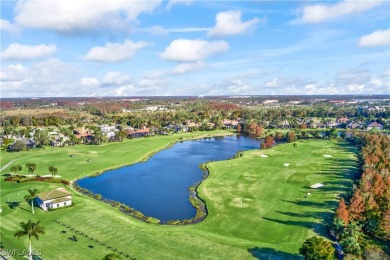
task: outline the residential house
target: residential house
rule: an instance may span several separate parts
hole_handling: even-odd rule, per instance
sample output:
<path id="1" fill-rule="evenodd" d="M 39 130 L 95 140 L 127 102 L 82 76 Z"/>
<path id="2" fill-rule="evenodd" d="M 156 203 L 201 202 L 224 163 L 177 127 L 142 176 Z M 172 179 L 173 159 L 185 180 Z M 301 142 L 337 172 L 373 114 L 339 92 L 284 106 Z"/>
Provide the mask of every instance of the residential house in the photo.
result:
<path id="1" fill-rule="evenodd" d="M 62 134 L 58 134 L 56 135 L 52 135 L 51 137 L 50 144 L 51 146 L 60 147 L 65 145 L 67 140 L 69 140 L 70 139 Z"/>
<path id="2" fill-rule="evenodd" d="M 286 120 L 284 120 L 280 122 L 279 125 L 280 128 L 290 128 L 290 125 L 288 121 Z"/>
<path id="3" fill-rule="evenodd" d="M 237 128 L 237 126 L 239 122 L 236 120 L 229 120 L 225 119 L 223 123 L 226 129 L 233 129 Z"/>
<path id="4" fill-rule="evenodd" d="M 130 138 L 134 138 L 145 137 L 150 136 L 150 129 L 145 127 L 143 129 L 135 130 L 137 131 L 132 130 L 128 130 L 127 133 L 127 137 Z"/>
<path id="5" fill-rule="evenodd" d="M 321 123 L 316 122 L 316 123 L 311 124 L 311 128 L 326 128 L 326 125 Z"/>
<path id="6" fill-rule="evenodd" d="M 362 125 L 352 122 L 353 123 L 348 124 L 347 127 L 349 129 L 358 129 L 362 128 Z"/>
<path id="7" fill-rule="evenodd" d="M 36 147 L 36 143 L 35 141 L 31 139 L 22 138 L 16 141 L 20 141 L 23 142 L 27 150 L 28 149 L 32 149 Z M 7 148 L 9 151 L 13 151 L 15 150 L 14 146 L 15 142 L 14 143 L 9 145 Z"/>
<path id="8" fill-rule="evenodd" d="M 376 122 L 374 122 L 367 125 L 367 130 L 375 129 L 379 130 L 383 130 L 383 125 Z"/>
<path id="9" fill-rule="evenodd" d="M 329 128 L 335 128 L 339 126 L 340 124 L 334 121 L 329 121 L 331 122 L 326 122 L 326 127 Z"/>
<path id="10" fill-rule="evenodd" d="M 199 126 L 197 123 L 193 122 L 189 122 L 187 125 L 189 133 L 190 132 L 197 130 Z"/>
<path id="11" fill-rule="evenodd" d="M 345 123 L 349 121 L 349 119 L 345 117 L 340 117 L 342 118 L 339 118 L 335 121 L 340 124 L 342 123 Z"/>
<path id="12" fill-rule="evenodd" d="M 71 193 L 70 193 L 63 188 L 59 188 L 57 189 L 45 192 L 38 193 L 36 199 L 39 206 L 40 207 L 45 211 L 52 209 L 68 206 L 72 205 L 72 198 Z"/>

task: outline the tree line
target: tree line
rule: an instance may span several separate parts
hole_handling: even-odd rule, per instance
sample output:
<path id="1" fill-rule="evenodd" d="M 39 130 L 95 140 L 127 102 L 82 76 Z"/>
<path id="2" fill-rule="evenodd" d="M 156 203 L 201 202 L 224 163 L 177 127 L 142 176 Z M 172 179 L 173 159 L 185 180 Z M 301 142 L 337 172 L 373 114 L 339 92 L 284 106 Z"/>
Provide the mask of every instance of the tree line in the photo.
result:
<path id="1" fill-rule="evenodd" d="M 332 227 L 332 231 L 342 246 L 345 253 L 357 256 L 363 255 L 366 259 L 375 259 L 367 257 L 370 255 L 385 255 L 384 250 L 389 252 L 390 228 L 390 141 L 387 136 L 379 134 L 359 133 L 350 139 L 355 144 L 361 146 L 360 160 L 361 164 L 361 175 L 356 184 L 351 195 L 347 198 L 340 200 Z M 388 245 L 382 249 L 381 245 Z"/>

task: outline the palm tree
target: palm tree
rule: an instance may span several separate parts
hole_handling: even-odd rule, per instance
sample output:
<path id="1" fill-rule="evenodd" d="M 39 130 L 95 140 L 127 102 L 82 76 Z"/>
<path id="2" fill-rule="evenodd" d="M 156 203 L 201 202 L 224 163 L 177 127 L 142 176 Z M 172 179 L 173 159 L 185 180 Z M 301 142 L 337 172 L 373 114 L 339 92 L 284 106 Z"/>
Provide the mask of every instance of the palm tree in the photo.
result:
<path id="1" fill-rule="evenodd" d="M 38 191 L 37 189 L 28 189 L 29 194 L 24 197 L 24 198 L 26 201 L 30 200 L 31 202 L 32 212 L 34 215 L 34 199 L 36 198 Z"/>
<path id="2" fill-rule="evenodd" d="M 57 175 L 58 169 L 57 168 L 53 166 L 49 166 L 48 170 L 51 172 L 53 178 L 54 176 L 55 178 L 56 173 Z"/>
<path id="3" fill-rule="evenodd" d="M 26 163 L 26 167 L 28 168 L 28 172 L 31 174 L 34 174 L 37 167 L 36 163 Z"/>
<path id="4" fill-rule="evenodd" d="M 26 236 L 28 236 L 29 242 L 29 259 L 32 260 L 32 251 L 31 238 L 34 237 L 38 240 L 39 238 L 39 234 L 45 234 L 44 228 L 41 226 L 40 225 L 40 221 L 39 221 L 35 223 L 30 220 L 26 223 L 22 221 L 20 223 L 21 228 L 22 226 L 22 230 L 18 231 L 13 235 L 18 238 Z"/>
<path id="5" fill-rule="evenodd" d="M 16 165 L 12 166 L 10 170 L 12 170 L 10 171 L 17 175 L 17 173 L 21 171 L 22 170 L 22 166 L 20 165 Z"/>

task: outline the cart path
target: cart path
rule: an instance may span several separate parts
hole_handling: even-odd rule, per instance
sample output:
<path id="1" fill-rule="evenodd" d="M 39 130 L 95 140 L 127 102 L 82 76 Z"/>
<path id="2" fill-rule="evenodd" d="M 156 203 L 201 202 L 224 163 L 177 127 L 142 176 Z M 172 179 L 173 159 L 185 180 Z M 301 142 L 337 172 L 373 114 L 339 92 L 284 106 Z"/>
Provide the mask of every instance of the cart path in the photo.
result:
<path id="1" fill-rule="evenodd" d="M 0 169 L 0 172 L 7 168 L 10 164 L 11 164 L 16 160 L 13 160 L 9 162 Z"/>

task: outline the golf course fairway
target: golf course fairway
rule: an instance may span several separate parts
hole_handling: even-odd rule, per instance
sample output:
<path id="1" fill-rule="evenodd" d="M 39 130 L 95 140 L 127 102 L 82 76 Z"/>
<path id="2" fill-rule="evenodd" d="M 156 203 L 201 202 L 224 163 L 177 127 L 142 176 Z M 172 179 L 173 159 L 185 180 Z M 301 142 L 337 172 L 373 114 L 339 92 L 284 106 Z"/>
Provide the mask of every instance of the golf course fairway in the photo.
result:
<path id="1" fill-rule="evenodd" d="M 167 226 L 145 223 L 127 216 L 112 206 L 77 193 L 70 187 L 64 187 L 73 194 L 74 206 L 51 212 L 44 212 L 37 207 L 32 215 L 30 206 L 23 198 L 27 193 L 27 189 L 34 188 L 41 192 L 65 186 L 61 184 L 38 182 L 17 183 L 1 181 L 1 246 L 6 249 L 27 249 L 28 242 L 27 238 L 17 239 L 13 234 L 20 229 L 19 222 L 29 220 L 40 221 L 45 230 L 45 234 L 32 241 L 33 250 L 42 255 L 42 259 L 101 259 L 109 253 L 122 253 L 122 259 L 154 259 L 158 258 L 173 259 L 299 259 L 298 250 L 306 238 L 315 235 L 327 236 L 326 225 L 330 223 L 340 195 L 348 192 L 352 185 L 352 180 L 357 171 L 357 149 L 344 141 L 303 140 L 298 142 L 295 149 L 291 143 L 279 145 L 267 150 L 256 150 L 243 152 L 241 157 L 229 160 L 207 163 L 210 174 L 198 187 L 198 195 L 207 203 L 208 215 L 205 220 L 197 224 L 182 226 Z M 134 162 L 144 159 L 151 153 L 165 147 L 175 139 L 171 137 L 164 138 L 146 138 L 99 146 L 80 146 L 55 150 L 51 148 L 45 151 L 5 154 L 2 158 L 2 166 L 16 158 L 15 164 L 23 165 L 28 162 L 38 162 L 38 175 L 41 163 L 45 169 L 52 163 L 61 170 L 57 173 L 64 179 L 71 180 L 116 167 L 122 162 L 115 161 L 121 150 L 134 155 Z M 86 157 L 94 157 L 94 166 L 85 163 Z M 316 190 L 309 187 L 317 182 L 325 185 Z M 9 173 L 12 164 L 2 171 L 2 175 Z M 65 149 L 70 149 L 78 157 L 69 159 L 70 151 Z M 110 149 L 114 151 L 111 158 L 109 153 L 103 154 Z M 100 153 L 104 159 L 98 163 Z M 107 165 L 110 159 L 114 161 L 112 165 Z M 179 134 L 176 138 L 189 136 Z M 74 235 L 78 241 L 71 240 Z M 24 259 L 18 255 L 15 259 Z"/>

